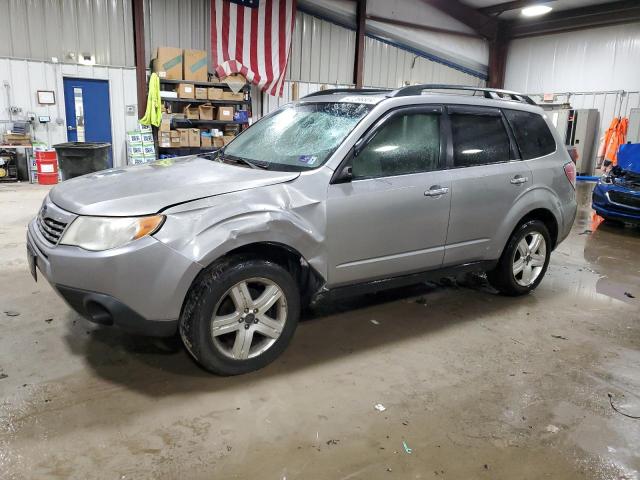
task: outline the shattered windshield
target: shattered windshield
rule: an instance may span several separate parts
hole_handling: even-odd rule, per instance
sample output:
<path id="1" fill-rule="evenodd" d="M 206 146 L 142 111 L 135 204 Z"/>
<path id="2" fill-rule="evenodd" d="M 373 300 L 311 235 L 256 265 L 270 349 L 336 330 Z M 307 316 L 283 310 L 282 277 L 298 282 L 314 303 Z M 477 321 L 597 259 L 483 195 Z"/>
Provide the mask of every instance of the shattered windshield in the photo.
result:
<path id="1" fill-rule="evenodd" d="M 238 158 L 274 170 L 290 170 L 299 171 L 316 168 L 325 162 L 360 120 L 372 109 L 373 105 L 349 103 L 314 103 L 288 106 L 260 120 L 226 147 L 221 155 Z"/>

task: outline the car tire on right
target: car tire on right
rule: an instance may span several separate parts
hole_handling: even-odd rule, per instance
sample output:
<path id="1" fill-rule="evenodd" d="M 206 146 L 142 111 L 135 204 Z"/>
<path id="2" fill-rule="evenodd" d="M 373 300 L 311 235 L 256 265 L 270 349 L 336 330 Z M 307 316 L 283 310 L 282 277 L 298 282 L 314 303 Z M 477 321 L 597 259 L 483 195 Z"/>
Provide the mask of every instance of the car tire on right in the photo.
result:
<path id="1" fill-rule="evenodd" d="M 490 284 L 502 294 L 512 296 L 524 295 L 536 288 L 542 280 L 548 267 L 552 246 L 548 230 L 544 223 L 538 220 L 530 220 L 518 226 L 510 237 L 495 269 L 487 273 L 487 278 Z"/>

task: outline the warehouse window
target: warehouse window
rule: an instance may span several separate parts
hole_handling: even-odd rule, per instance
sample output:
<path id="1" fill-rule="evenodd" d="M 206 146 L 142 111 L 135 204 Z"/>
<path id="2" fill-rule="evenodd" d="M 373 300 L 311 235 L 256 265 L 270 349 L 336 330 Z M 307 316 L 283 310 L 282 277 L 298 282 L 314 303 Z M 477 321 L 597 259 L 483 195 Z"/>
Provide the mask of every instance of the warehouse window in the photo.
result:
<path id="1" fill-rule="evenodd" d="M 454 167 L 465 167 L 510 161 L 510 143 L 501 116 L 495 115 L 457 114 L 450 114 L 454 147 Z"/>
<path id="2" fill-rule="evenodd" d="M 538 114 L 523 111 L 513 110 L 504 110 L 505 115 L 512 129 L 522 157 L 525 160 L 539 157 L 553 153 L 556 149 L 556 145 L 555 140 L 548 127 L 544 119 Z"/>
<path id="3" fill-rule="evenodd" d="M 437 114 L 430 113 L 426 114 L 406 114 L 396 116 L 383 126 L 353 161 L 352 168 L 354 178 L 367 178 L 391 176 L 430 171 L 437 169 L 440 151 L 440 132 L 439 121 L 441 117 Z"/>

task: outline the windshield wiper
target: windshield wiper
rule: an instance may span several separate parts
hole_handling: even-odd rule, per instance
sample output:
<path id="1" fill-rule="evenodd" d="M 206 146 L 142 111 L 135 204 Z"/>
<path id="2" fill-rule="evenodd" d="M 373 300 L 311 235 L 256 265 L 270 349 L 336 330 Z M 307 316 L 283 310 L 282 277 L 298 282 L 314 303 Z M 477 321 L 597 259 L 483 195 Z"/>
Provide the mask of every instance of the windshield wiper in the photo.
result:
<path id="1" fill-rule="evenodd" d="M 256 162 L 240 157 L 232 155 L 226 154 L 222 150 L 219 156 L 220 160 L 224 162 L 227 159 L 233 162 L 238 163 L 242 163 L 252 168 L 257 169 L 268 169 L 269 165 L 268 163 Z"/>

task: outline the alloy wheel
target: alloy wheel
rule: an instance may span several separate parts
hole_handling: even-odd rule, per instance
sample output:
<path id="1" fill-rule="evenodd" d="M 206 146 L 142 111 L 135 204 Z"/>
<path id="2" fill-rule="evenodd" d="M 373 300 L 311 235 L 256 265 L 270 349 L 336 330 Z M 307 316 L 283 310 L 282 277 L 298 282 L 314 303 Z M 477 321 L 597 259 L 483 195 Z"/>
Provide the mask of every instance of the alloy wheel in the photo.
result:
<path id="1" fill-rule="evenodd" d="M 215 307 L 211 322 L 211 333 L 214 343 L 221 353 L 230 358 L 237 360 L 244 360 L 256 357 L 270 348 L 280 337 L 287 319 L 287 308 L 286 297 L 282 289 L 274 282 L 265 278 L 251 278 L 237 283 L 226 292 Z"/>
<path id="2" fill-rule="evenodd" d="M 540 275 L 544 267 L 546 259 L 546 242 L 542 234 L 534 231 L 527 234 L 521 239 L 515 250 L 512 262 L 512 270 L 516 283 L 521 286 L 527 287 L 533 284 Z"/>

